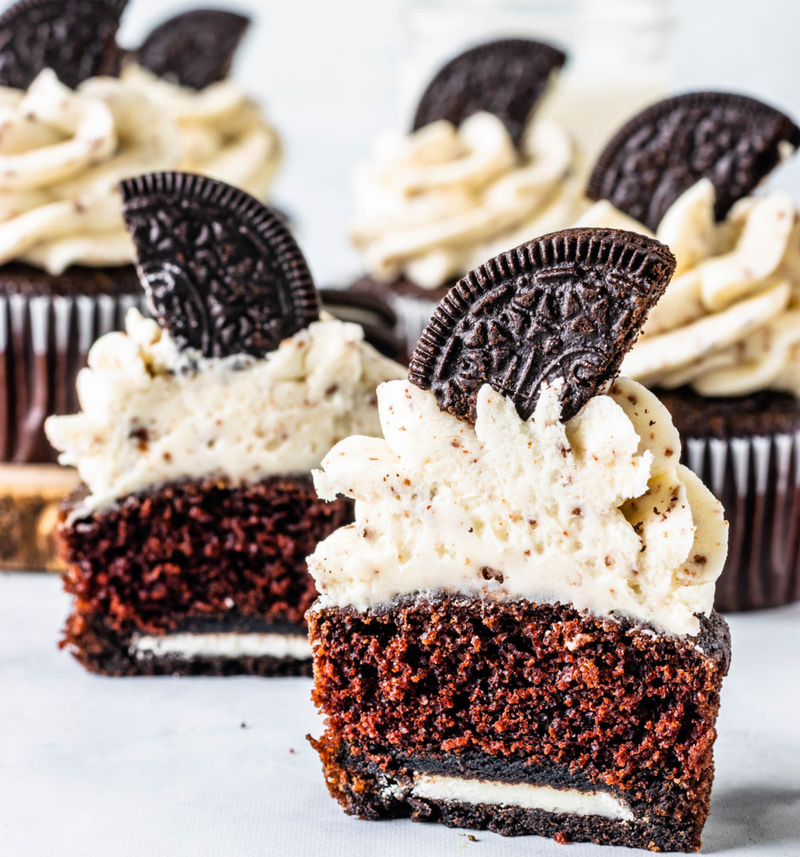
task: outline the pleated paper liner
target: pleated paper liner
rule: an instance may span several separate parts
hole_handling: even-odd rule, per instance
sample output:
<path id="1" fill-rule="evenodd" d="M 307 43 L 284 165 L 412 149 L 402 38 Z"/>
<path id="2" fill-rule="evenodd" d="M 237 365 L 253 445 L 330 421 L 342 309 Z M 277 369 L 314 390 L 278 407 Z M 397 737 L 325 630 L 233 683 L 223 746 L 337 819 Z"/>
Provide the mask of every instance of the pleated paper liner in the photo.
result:
<path id="1" fill-rule="evenodd" d="M 133 306 L 144 310 L 144 294 L 84 296 L 30 296 L 13 294 L 0 296 L 0 568 L 44 569 L 58 566 L 51 534 L 58 502 L 77 482 L 76 474 L 55 465 L 56 455 L 44 435 L 44 422 L 49 415 L 72 413 L 78 410 L 76 380 L 79 370 L 85 366 L 91 346 L 102 334 L 122 328 L 126 312 Z"/>
<path id="2" fill-rule="evenodd" d="M 684 438 L 684 461 L 711 489 L 723 504 L 730 527 L 728 560 L 716 588 L 715 606 L 720 612 L 751 610 L 780 606 L 800 599 L 800 432 L 784 433 L 724 440 L 715 438 Z"/>

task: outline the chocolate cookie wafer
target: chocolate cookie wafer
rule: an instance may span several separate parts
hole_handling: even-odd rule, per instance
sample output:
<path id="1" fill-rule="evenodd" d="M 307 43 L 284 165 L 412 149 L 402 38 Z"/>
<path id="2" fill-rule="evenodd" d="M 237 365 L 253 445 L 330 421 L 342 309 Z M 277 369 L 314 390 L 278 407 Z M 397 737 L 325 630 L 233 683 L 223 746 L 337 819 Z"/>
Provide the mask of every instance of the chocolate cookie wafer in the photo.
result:
<path id="1" fill-rule="evenodd" d="M 652 230 L 656 229 L 672 203 L 701 178 L 711 179 L 716 193 L 716 218 L 721 220 L 737 200 L 749 194 L 780 161 L 784 153 L 800 146 L 800 128 L 782 112 L 758 100 L 737 94 L 720 92 L 693 92 L 658 102 L 631 119 L 610 141 L 598 159 L 587 185 L 587 195 L 594 200 L 607 199 L 617 208 L 635 218 Z"/>
<path id="2" fill-rule="evenodd" d="M 477 393 L 485 382 L 513 401 L 523 419 L 532 415 L 542 384 L 564 378 L 562 419 L 568 420 L 618 372 L 623 357 L 640 332 L 649 311 L 663 293 L 675 268 L 674 258 L 666 246 L 639 235 L 618 230 L 573 229 L 547 235 L 494 258 L 458 282 L 445 297 L 421 337 L 410 363 L 409 381 L 434 392 L 441 409 L 474 422 Z"/>
<path id="3" fill-rule="evenodd" d="M 527 39 L 504 39 L 479 45 L 459 55 L 447 63 L 435 76 L 422 96 L 413 123 L 414 131 L 434 121 L 445 119 L 457 126 L 474 113 L 484 111 L 492 113 L 502 120 L 516 144 L 520 142 L 527 120 L 546 89 L 554 73 L 561 69 L 567 59 L 564 53 L 551 45 Z"/>

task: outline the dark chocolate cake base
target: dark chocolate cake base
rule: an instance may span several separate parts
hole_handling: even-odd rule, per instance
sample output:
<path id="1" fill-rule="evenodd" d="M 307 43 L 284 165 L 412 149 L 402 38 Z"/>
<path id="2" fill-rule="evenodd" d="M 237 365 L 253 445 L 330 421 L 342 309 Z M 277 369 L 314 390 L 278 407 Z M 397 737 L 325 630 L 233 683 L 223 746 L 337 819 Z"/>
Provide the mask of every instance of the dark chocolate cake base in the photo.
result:
<path id="1" fill-rule="evenodd" d="M 318 498 L 309 475 L 285 475 L 246 485 L 233 485 L 224 480 L 210 479 L 173 483 L 132 495 L 111 506 L 80 517 L 70 517 L 82 500 L 78 493 L 64 505 L 58 533 L 61 555 L 67 566 L 64 578 L 65 590 L 74 596 L 73 611 L 67 623 L 64 644 L 86 668 L 111 674 L 199 673 L 228 674 L 251 671 L 260 674 L 307 673 L 309 660 L 276 663 L 274 658 L 243 659 L 237 664 L 220 657 L 205 665 L 200 660 L 158 663 L 163 659 L 131 656 L 130 647 L 134 634 L 154 636 L 184 632 L 205 618 L 212 630 L 241 631 L 253 622 L 252 631 L 305 634 L 304 614 L 317 594 L 305 562 L 319 540 L 352 520 L 352 501 L 342 498 L 328 504 Z"/>
<path id="2" fill-rule="evenodd" d="M 672 391 L 656 391 L 669 410 L 683 440 L 683 460 L 711 489 L 724 506 L 730 529 L 728 558 L 716 588 L 716 608 L 724 612 L 770 608 L 800 600 L 800 401 L 787 394 L 767 391 L 736 398 L 701 397 L 687 388 Z"/>
<path id="3" fill-rule="evenodd" d="M 136 653 L 132 644 L 137 630 L 133 624 L 122 631 L 113 629 L 103 616 L 97 614 L 86 616 L 74 611 L 67 621 L 60 647 L 65 648 L 90 672 L 117 677 L 170 675 L 175 676 L 214 676 L 255 675 L 265 677 L 292 676 L 310 676 L 312 671 L 312 658 L 276 657 L 265 655 L 239 655 L 235 657 L 196 655 L 188 657 L 177 654 L 159 655 Z M 299 625 L 278 625 L 237 616 L 193 617 L 180 622 L 173 633 L 271 633 L 296 635 L 303 640 L 307 639 L 306 627 Z"/>
<path id="4" fill-rule="evenodd" d="M 327 731 L 314 745 L 320 753 L 329 790 L 350 814 L 371 819 L 401 817 L 490 830 L 508 835 L 541 834 L 563 841 L 586 841 L 659 850 L 697 851 L 709 806 L 713 773 L 713 748 L 721 682 L 729 667 L 730 643 L 726 623 L 716 614 L 702 620 L 702 631 L 695 639 L 661 635 L 639 623 L 599 618 L 567 606 L 483 600 L 445 594 L 431 598 L 406 599 L 362 613 L 350 608 L 324 608 L 308 613 L 315 677 L 314 700 L 326 716 Z M 553 812 L 519 806 L 443 799 L 419 793 L 415 778 L 427 774 L 572 790 L 610 796 L 625 813 L 619 817 Z"/>

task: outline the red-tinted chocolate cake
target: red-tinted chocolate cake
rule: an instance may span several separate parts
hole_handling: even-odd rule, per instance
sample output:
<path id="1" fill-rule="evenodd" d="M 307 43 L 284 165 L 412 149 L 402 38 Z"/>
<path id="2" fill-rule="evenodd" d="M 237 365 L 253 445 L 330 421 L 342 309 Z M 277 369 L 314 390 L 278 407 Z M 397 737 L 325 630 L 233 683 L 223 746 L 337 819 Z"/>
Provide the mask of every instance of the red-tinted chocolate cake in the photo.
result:
<path id="1" fill-rule="evenodd" d="M 727 529 L 721 506 L 693 473 L 679 463 L 682 443 L 666 409 L 645 387 L 617 375 L 623 357 L 674 272 L 674 258 L 664 244 L 617 230 L 581 229 L 548 235 L 497 257 L 459 281 L 438 309 L 412 357 L 408 381 L 392 381 L 377 388 L 384 439 L 350 437 L 333 448 L 314 477 L 320 497 L 356 499 L 356 520 L 321 542 L 308 562 L 321 596 L 307 615 L 314 654 L 314 700 L 326 716 L 326 732 L 312 742 L 320 754 L 329 790 L 349 814 L 369 819 L 408 817 L 462 827 L 669 851 L 697 851 L 709 807 L 720 688 L 731 657 L 727 625 L 713 610 L 714 584 L 726 557 Z"/>
<path id="2" fill-rule="evenodd" d="M 111 333 L 96 342 L 78 379 L 79 414 L 48 419 L 47 432 L 65 464 L 75 465 L 86 485 L 64 505 L 59 531 L 67 591 L 76 598 L 63 643 L 91 670 L 114 675 L 148 674 L 251 673 L 273 675 L 309 672 L 310 653 L 303 616 L 315 593 L 305 560 L 318 541 L 352 519 L 352 503 L 347 498 L 328 505 L 315 495 L 309 472 L 336 441 L 354 432 L 379 432 L 374 388 L 382 381 L 402 376 L 403 370 L 365 344 L 361 327 L 320 314 L 320 301 L 302 254 L 281 219 L 251 196 L 219 182 L 191 174 L 163 173 L 123 182 L 124 218 L 137 250 L 137 266 L 155 321 L 130 311 L 124 333 Z"/>

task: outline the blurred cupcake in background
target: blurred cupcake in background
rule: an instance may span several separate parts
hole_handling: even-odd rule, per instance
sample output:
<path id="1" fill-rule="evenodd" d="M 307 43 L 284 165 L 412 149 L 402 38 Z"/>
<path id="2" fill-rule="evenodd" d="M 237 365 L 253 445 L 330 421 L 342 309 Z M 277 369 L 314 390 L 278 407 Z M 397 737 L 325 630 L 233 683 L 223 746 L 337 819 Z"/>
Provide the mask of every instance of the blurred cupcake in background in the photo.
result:
<path id="1" fill-rule="evenodd" d="M 535 235 L 547 233 L 570 223 L 578 213 L 582 190 L 577 151 L 570 134 L 556 122 L 539 118 L 538 107 L 549 91 L 558 86 L 558 76 L 567 56 L 551 45 L 530 40 L 508 39 L 482 44 L 457 56 L 440 70 L 421 97 L 410 133 L 379 138 L 369 159 L 358 167 L 354 178 L 355 218 L 350 235 L 368 273 L 350 288 L 369 291 L 388 299 L 397 313 L 406 347 L 410 352 L 438 302 L 457 279 L 487 259 Z"/>
<path id="2" fill-rule="evenodd" d="M 0 544 L 0 566 L 40 569 L 55 561 L 51 534 L 57 502 L 77 481 L 72 472 L 59 469 L 42 427 L 47 416 L 75 411 L 75 378 L 96 338 L 120 327 L 130 306 L 144 307 L 144 299 L 133 264 L 133 245 L 124 228 L 118 184 L 124 178 L 159 170 L 182 169 L 207 173 L 264 198 L 280 161 L 280 140 L 257 106 L 226 75 L 248 21 L 223 11 L 189 12 L 160 25 L 136 51 L 123 51 L 115 38 L 125 3 L 45 4 L 24 0 L 0 15 L 0 315 L 0 528 L 11 535 Z"/>
<path id="3" fill-rule="evenodd" d="M 598 202 L 579 219 L 578 225 L 623 228 L 657 236 L 677 257 L 676 275 L 651 314 L 640 339 L 623 363 L 622 373 L 655 389 L 670 411 L 683 439 L 686 463 L 716 492 L 731 523 L 729 559 L 717 587 L 717 609 L 735 610 L 771 607 L 800 599 L 800 213 L 788 193 L 758 187 L 770 171 L 800 145 L 800 128 L 782 113 L 754 99 L 728 93 L 691 93 L 654 104 L 625 125 L 602 152 L 589 181 L 587 195 Z"/>
<path id="4" fill-rule="evenodd" d="M 262 200 L 267 199 L 282 156 L 280 138 L 257 103 L 228 75 L 234 54 L 250 23 L 248 18 L 228 11 L 199 9 L 177 15 L 157 27 L 137 50 L 128 52 L 122 62 L 121 79 L 157 105 L 176 123 L 180 132 L 182 154 L 179 168 L 184 171 L 202 173 L 241 188 Z"/>

